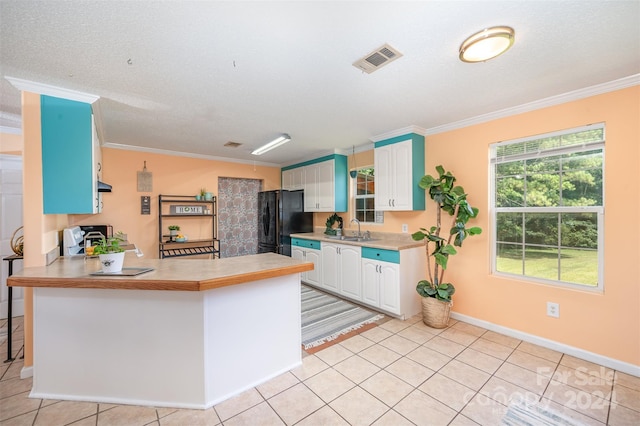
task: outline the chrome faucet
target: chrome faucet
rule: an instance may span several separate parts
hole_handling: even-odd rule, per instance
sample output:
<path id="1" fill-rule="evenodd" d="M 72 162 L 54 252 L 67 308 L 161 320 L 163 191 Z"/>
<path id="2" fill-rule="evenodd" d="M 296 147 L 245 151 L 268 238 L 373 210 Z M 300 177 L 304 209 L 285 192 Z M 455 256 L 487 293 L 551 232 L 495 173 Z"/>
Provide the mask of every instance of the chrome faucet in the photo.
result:
<path id="1" fill-rule="evenodd" d="M 358 230 L 357 237 L 359 238 L 361 237 L 360 222 L 357 218 L 353 218 L 350 222 L 351 223 L 355 221 L 356 222 L 358 226 Z"/>

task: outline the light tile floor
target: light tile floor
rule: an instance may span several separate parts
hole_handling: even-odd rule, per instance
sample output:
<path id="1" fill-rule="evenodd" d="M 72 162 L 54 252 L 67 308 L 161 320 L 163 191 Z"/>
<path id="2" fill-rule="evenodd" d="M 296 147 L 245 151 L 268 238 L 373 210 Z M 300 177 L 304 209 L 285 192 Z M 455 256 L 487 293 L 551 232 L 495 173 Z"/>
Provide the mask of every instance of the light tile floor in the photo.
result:
<path id="1" fill-rule="evenodd" d="M 520 399 L 543 406 L 571 419 L 574 424 L 595 425 L 640 425 L 640 378 L 621 373 L 586 361 L 464 323 L 453 321 L 447 329 L 439 330 L 426 327 L 418 316 L 406 321 L 393 319 L 311 355 L 303 352 L 303 366 L 206 410 L 190 410 L 34 399 L 27 398 L 33 379 L 19 379 L 23 363 L 19 358 L 9 364 L 1 362 L 6 358 L 6 320 L 0 322 L 5 331 L 0 340 L 0 425 L 119 425 L 221 425 L 228 426 L 251 425 L 394 425 L 499 425 L 511 402 Z M 15 356 L 21 356 L 23 348 L 23 318 L 16 318 L 13 344 Z"/>

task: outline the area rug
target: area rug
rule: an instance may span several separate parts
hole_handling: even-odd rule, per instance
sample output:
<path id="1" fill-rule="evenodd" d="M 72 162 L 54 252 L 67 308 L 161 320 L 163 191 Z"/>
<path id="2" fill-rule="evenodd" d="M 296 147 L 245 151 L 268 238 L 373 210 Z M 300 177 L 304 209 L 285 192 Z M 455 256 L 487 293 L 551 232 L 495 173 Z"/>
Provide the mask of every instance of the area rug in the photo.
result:
<path id="1" fill-rule="evenodd" d="M 305 349 L 316 347 L 366 325 L 382 319 L 384 315 L 370 311 L 353 304 L 303 285 L 301 289 L 302 315 L 302 344 Z"/>

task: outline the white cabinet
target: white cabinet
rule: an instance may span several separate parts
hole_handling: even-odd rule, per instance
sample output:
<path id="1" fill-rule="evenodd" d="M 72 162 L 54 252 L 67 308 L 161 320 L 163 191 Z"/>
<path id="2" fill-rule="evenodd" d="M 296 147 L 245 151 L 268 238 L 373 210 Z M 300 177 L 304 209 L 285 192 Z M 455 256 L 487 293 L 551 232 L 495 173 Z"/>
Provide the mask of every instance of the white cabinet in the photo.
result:
<path id="1" fill-rule="evenodd" d="M 301 280 L 306 283 L 321 287 L 322 287 L 322 259 L 319 241 L 292 238 L 292 258 L 314 263 L 314 270 L 301 273 Z"/>
<path id="2" fill-rule="evenodd" d="M 291 191 L 304 189 L 304 167 L 297 167 L 299 168 L 288 169 L 282 171 L 282 189 Z"/>
<path id="3" fill-rule="evenodd" d="M 368 247 L 362 247 L 361 256 L 363 303 L 398 317 L 405 319 L 419 313 L 421 309 L 420 298 L 415 289 L 417 283 L 424 275 L 425 261 L 422 247 L 411 248 L 398 251 Z"/>
<path id="4" fill-rule="evenodd" d="M 347 156 L 334 154 L 311 161 L 290 166 L 282 170 L 282 189 L 287 190 L 304 190 L 304 212 L 346 212 L 348 208 L 348 181 Z"/>
<path id="5" fill-rule="evenodd" d="M 92 129 L 93 157 L 93 175 L 95 176 L 96 188 L 94 195 L 94 213 L 101 213 L 103 206 L 102 197 L 102 193 L 97 191 L 97 183 L 102 180 L 102 156 L 101 149 L 93 115 L 92 116 Z"/>
<path id="6" fill-rule="evenodd" d="M 303 281 L 329 292 L 366 305 L 398 318 L 405 319 L 421 312 L 421 300 L 416 290 L 417 283 L 425 278 L 426 262 L 423 246 L 405 248 L 401 250 L 393 250 L 362 246 L 358 243 L 353 244 L 292 238 L 292 258 L 314 262 L 319 275 L 303 275 Z M 320 251 L 311 248 L 316 246 Z M 317 262 L 313 256 L 317 256 Z"/>
<path id="7" fill-rule="evenodd" d="M 364 258 L 362 260 L 363 302 L 371 306 L 376 307 L 395 314 L 400 314 L 400 272 L 398 264 Z"/>
<path id="8" fill-rule="evenodd" d="M 407 135 L 407 139 L 396 142 L 395 140 L 376 143 L 374 153 L 374 164 L 376 176 L 375 206 L 376 210 L 389 211 L 425 210 L 425 199 L 424 190 L 416 186 L 424 174 L 424 137 L 417 135 Z"/>
<path id="9" fill-rule="evenodd" d="M 335 185 L 334 164 L 333 160 L 322 162 L 304 167 L 304 173 L 305 179 L 304 183 L 305 199 L 305 212 L 333 212 L 335 196 L 334 191 Z"/>
<path id="10" fill-rule="evenodd" d="M 322 272 L 323 286 L 327 289 L 335 292 L 351 299 L 360 301 L 362 297 L 360 274 L 361 247 L 355 246 L 322 242 Z"/>

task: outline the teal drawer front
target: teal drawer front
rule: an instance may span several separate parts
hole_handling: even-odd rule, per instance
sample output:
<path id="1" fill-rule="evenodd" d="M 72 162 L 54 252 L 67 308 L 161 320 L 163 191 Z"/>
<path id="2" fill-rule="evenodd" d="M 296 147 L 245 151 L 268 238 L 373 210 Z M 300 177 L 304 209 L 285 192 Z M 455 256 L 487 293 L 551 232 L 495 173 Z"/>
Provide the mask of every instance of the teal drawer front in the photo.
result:
<path id="1" fill-rule="evenodd" d="M 320 241 L 313 240 L 309 240 L 296 238 L 292 238 L 291 241 L 291 246 L 295 246 L 320 250 L 321 246 L 321 245 Z"/>
<path id="2" fill-rule="evenodd" d="M 366 247 L 362 247 L 362 257 L 365 258 L 383 261 L 393 263 L 400 264 L 400 256 L 399 251 L 390 250 L 382 249 L 378 249 Z"/>

